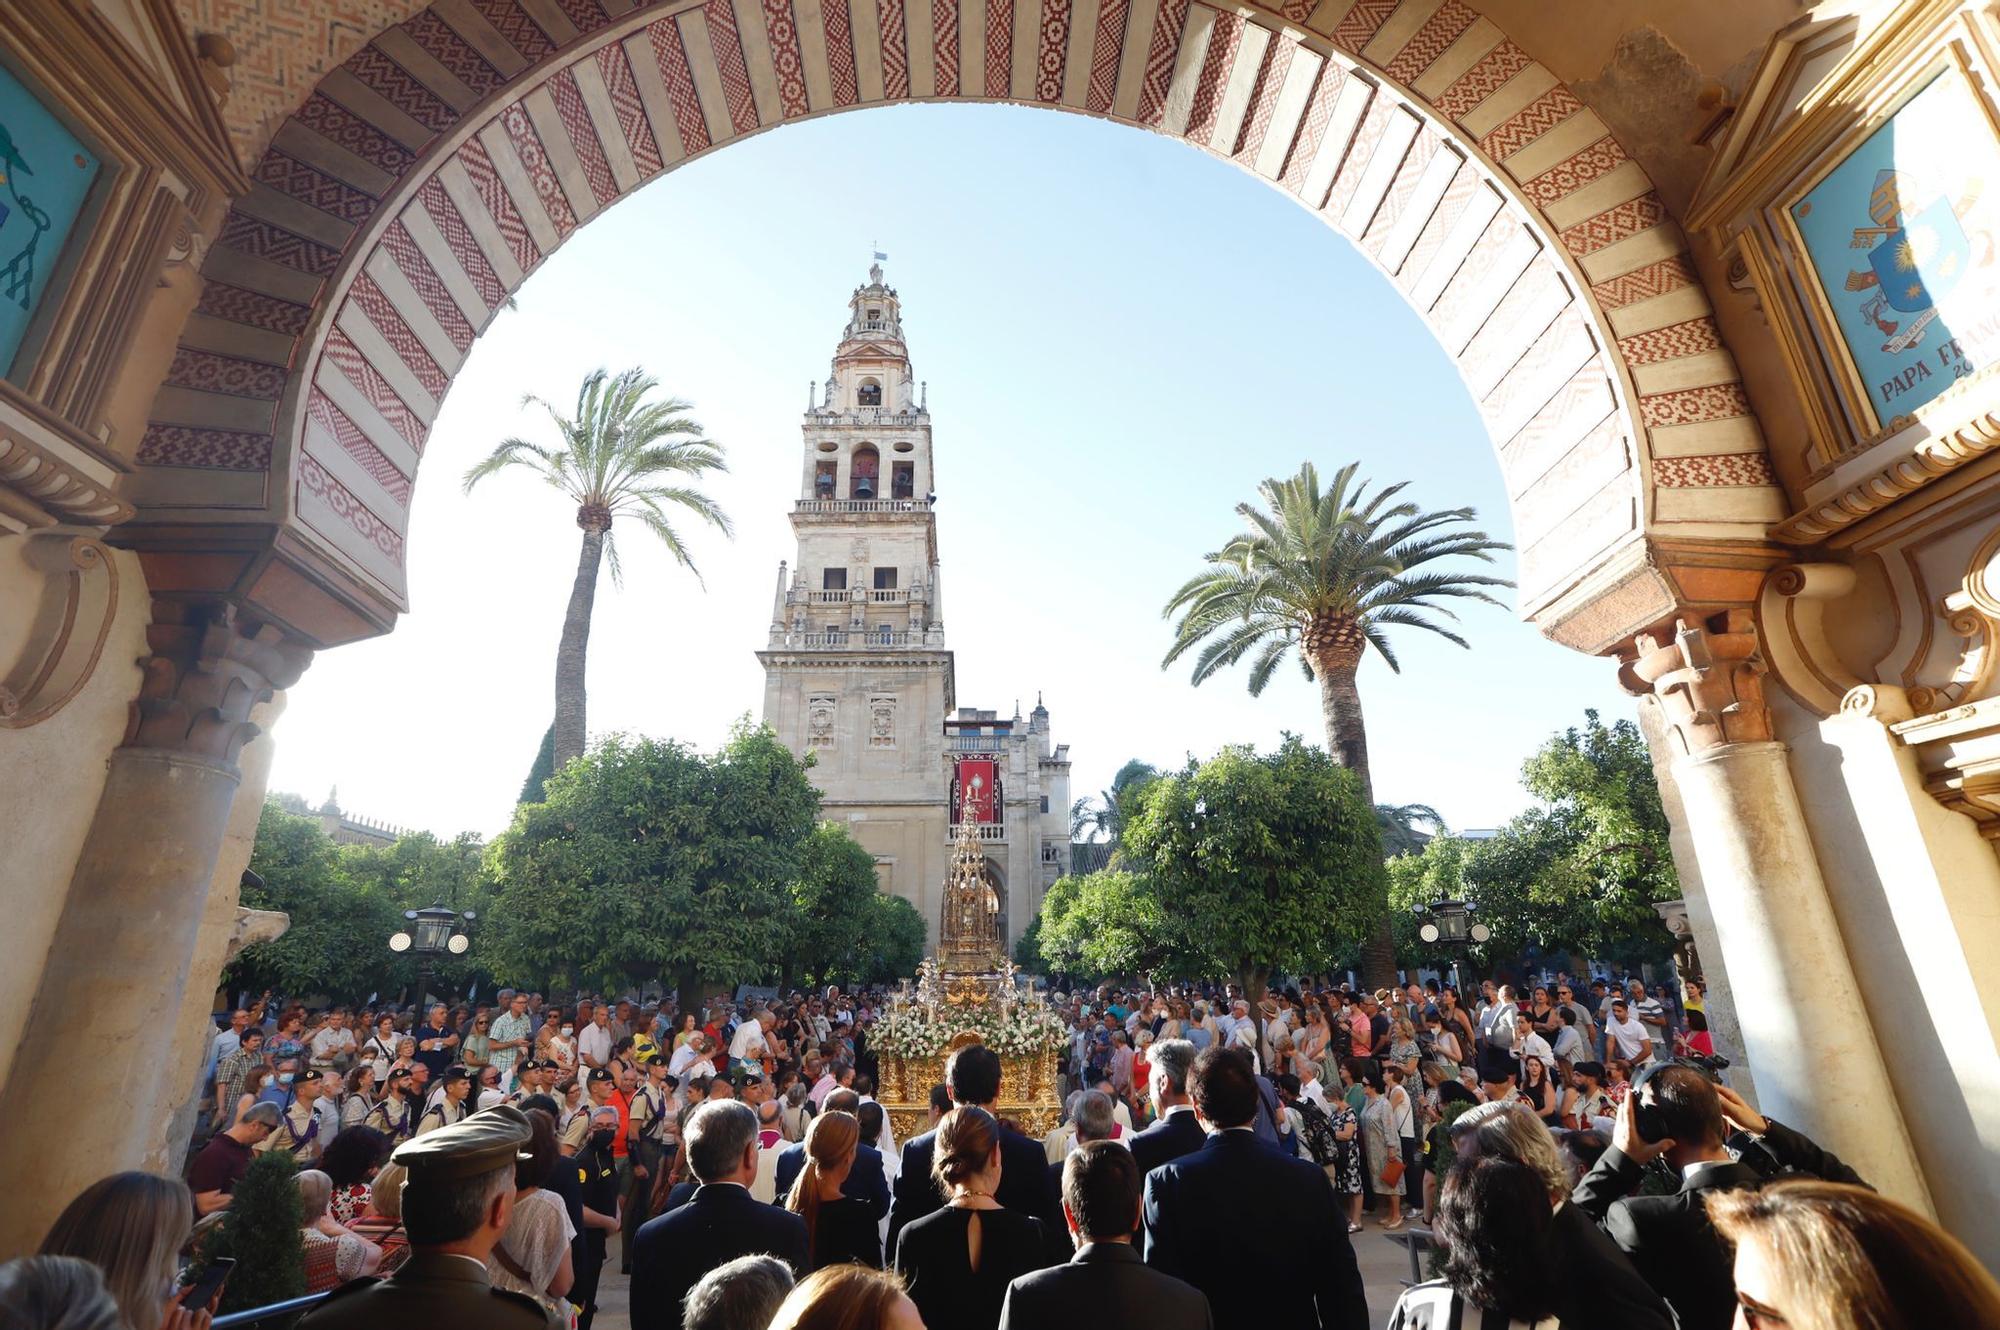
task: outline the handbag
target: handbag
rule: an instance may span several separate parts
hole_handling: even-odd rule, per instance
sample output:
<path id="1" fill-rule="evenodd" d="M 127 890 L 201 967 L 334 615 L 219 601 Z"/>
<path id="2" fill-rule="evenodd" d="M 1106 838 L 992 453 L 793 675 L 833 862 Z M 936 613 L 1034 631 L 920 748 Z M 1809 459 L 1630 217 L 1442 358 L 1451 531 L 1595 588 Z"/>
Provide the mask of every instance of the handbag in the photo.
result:
<path id="1" fill-rule="evenodd" d="M 1405 1162 L 1399 1158 L 1390 1161 L 1384 1167 L 1381 1174 L 1381 1180 L 1386 1187 L 1395 1188 L 1402 1182 L 1406 1169 Z"/>

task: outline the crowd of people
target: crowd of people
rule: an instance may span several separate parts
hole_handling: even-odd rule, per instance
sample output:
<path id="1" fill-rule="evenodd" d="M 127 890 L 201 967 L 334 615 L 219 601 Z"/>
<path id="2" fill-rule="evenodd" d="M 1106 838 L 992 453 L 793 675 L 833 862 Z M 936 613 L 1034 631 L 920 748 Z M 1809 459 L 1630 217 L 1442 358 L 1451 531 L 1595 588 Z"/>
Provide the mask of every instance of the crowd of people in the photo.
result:
<path id="1" fill-rule="evenodd" d="M 221 1291 L 188 1256 L 198 1231 L 228 1221 L 235 1191 L 259 1155 L 289 1155 L 300 1202 L 299 1259 L 307 1290 L 329 1296 L 304 1319 L 306 1330 L 472 1324 L 590 1330 L 608 1262 L 627 1272 L 633 1330 L 1137 1330 L 1371 1327 L 1352 1234 L 1424 1226 L 1442 1276 L 1402 1291 L 1388 1317 L 1392 1330 L 1604 1324 L 1652 1329 L 2000 1326 L 2000 1284 L 1930 1220 L 1876 1194 L 1844 1163 L 1725 1085 L 1697 985 L 1664 996 L 1643 984 L 1557 977 L 1521 991 L 1487 982 L 1472 999 L 1439 981 L 1371 992 L 1311 983 L 1248 996 L 1224 985 L 1055 994 L 1070 1027 L 1061 1123 L 1036 1139 L 1000 1111 L 1001 1060 L 978 1043 L 955 1051 L 930 1096 L 927 1129 L 899 1144 L 882 1103 L 869 1035 L 883 995 L 829 991 L 698 1007 L 500 991 L 491 1004 L 308 1011 L 262 996 L 230 1014 L 201 1073 L 208 1107 L 183 1180 L 119 1173 L 75 1198 L 35 1256 L 0 1266 L 0 1324 L 43 1330 L 204 1330 Z"/>

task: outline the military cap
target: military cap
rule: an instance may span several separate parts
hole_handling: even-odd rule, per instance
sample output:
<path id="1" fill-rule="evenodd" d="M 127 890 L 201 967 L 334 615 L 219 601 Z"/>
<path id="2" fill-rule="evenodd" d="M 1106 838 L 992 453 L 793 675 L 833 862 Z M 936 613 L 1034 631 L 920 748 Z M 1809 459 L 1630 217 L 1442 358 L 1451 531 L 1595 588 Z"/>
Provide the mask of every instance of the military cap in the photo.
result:
<path id="1" fill-rule="evenodd" d="M 519 1071 L 524 1072 L 540 1070 L 549 1065 L 531 1057 L 521 1060 L 518 1066 Z"/>
<path id="2" fill-rule="evenodd" d="M 444 1181 L 485 1175 L 529 1157 L 523 1149 L 533 1139 L 528 1119 L 518 1108 L 504 1104 L 471 1115 L 457 1123 L 443 1126 L 400 1145 L 393 1154 L 390 1161 L 406 1168 L 412 1181 Z"/>
<path id="3" fill-rule="evenodd" d="M 596 1068 L 591 1070 L 588 1079 L 590 1083 L 610 1082 L 615 1079 L 613 1073 L 607 1068 Z"/>
<path id="4" fill-rule="evenodd" d="M 647 1066 L 658 1065 L 666 1065 L 670 1059 L 658 1052 L 654 1052 L 646 1056 L 643 1061 Z"/>

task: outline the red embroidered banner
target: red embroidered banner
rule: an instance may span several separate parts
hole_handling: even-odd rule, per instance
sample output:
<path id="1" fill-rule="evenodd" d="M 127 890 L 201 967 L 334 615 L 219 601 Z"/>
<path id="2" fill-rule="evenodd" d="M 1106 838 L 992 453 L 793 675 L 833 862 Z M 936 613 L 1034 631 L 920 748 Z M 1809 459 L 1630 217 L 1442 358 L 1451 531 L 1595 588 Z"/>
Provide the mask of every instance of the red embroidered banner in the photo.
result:
<path id="1" fill-rule="evenodd" d="M 995 762 L 983 759 L 965 759 L 957 762 L 953 793 L 953 823 L 969 820 L 985 823 L 998 821 L 995 796 L 997 776 Z"/>

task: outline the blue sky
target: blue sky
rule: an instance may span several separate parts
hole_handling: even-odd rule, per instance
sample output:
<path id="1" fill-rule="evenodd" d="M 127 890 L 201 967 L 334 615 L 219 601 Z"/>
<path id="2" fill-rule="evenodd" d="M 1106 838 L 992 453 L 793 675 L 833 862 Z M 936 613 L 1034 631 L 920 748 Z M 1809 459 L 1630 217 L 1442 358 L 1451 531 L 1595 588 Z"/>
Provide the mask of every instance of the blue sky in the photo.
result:
<path id="1" fill-rule="evenodd" d="M 961 704 L 1025 712 L 1041 689 L 1082 793 L 1098 790 L 1129 756 L 1170 765 L 1228 742 L 1272 743 L 1285 728 L 1319 737 L 1317 690 L 1290 667 L 1254 700 L 1237 672 L 1192 688 L 1184 667 L 1158 668 L 1171 636 L 1159 606 L 1239 524 L 1232 505 L 1310 458 L 1326 473 L 1349 460 L 1429 507 L 1472 505 L 1490 534 L 1511 540 L 1511 521 L 1484 426 L 1448 360 L 1387 280 L 1323 223 L 1253 176 L 1179 143 L 1101 121 L 1016 107 L 905 106 L 815 120 L 765 134 L 685 166 L 596 218 L 537 272 L 476 346 L 434 428 L 417 490 L 409 548 L 412 609 L 391 636 L 320 654 L 279 723 L 272 786 L 320 798 L 335 784 L 348 811 L 442 833 L 501 830 L 549 716 L 555 642 L 576 562 L 578 532 L 561 497 L 518 472 L 461 495 L 464 470 L 509 433 L 549 438 L 546 420 L 519 407 L 523 391 L 568 404 L 589 369 L 643 364 L 727 447 L 732 469 L 711 490 L 737 523 L 734 541 L 688 526 L 703 583 L 628 532 L 623 591 L 602 583 L 590 651 L 590 725 L 717 744 L 735 716 L 762 711 L 762 675 L 753 654 L 767 633 L 778 561 L 789 557 L 808 381 L 821 380 L 873 247 L 887 251 L 917 374 L 931 389 L 946 616 Z M 1596 706 L 1609 719 L 1633 714 L 1609 666 L 1549 644 L 1513 614 L 1469 604 L 1462 629 L 1474 650 L 1405 631 L 1399 676 L 1372 655 L 1360 672 L 1378 800 L 1432 803 L 1457 827 L 1492 826 L 1525 805 L 1518 766 L 1542 740 Z"/>

